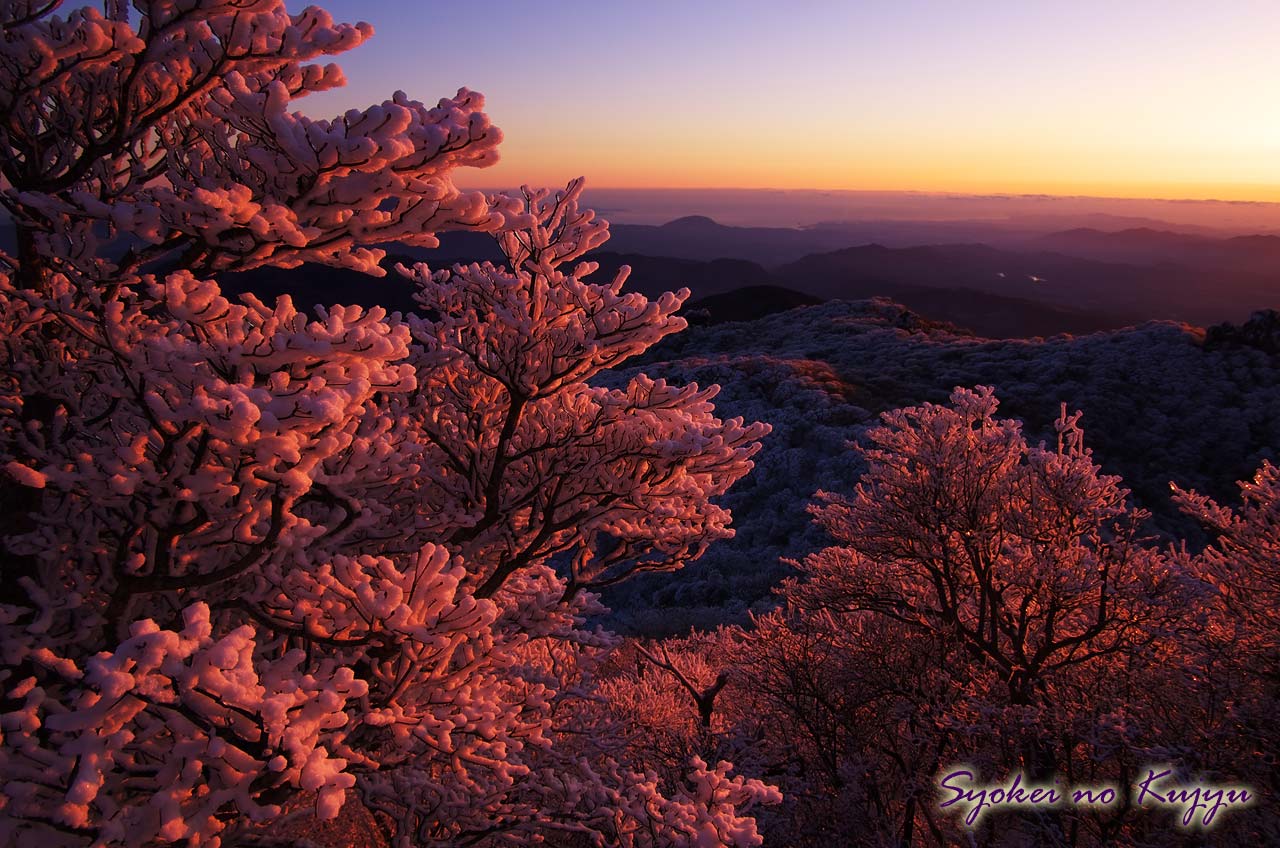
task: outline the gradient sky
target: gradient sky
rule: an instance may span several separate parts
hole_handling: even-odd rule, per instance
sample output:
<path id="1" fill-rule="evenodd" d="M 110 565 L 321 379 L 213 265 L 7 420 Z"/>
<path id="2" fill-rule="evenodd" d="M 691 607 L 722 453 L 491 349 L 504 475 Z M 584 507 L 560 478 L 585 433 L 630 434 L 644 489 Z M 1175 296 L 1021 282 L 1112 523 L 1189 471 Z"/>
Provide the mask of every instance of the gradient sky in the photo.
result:
<path id="1" fill-rule="evenodd" d="M 505 134 L 502 162 L 490 170 L 460 173 L 455 181 L 470 188 L 559 183 L 583 173 L 595 187 L 749 187 L 1037 193 L 1280 200 L 1280 2 L 1141 2 L 1134 0 L 899 2 L 606 2 L 421 2 L 417 0 L 319 0 L 339 19 L 369 21 L 378 33 L 368 44 L 340 58 L 350 85 L 298 105 L 317 117 L 380 101 L 398 88 L 428 103 L 465 85 L 486 94 L 488 113 Z"/>

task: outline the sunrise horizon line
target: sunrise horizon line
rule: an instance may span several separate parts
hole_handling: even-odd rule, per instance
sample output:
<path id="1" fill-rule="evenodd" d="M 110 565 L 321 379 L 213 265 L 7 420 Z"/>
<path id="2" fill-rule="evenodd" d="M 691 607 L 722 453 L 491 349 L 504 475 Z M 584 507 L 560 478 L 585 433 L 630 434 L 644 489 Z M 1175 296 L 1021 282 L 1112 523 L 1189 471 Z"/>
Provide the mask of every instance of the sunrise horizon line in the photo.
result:
<path id="1" fill-rule="evenodd" d="M 1209 203 L 1260 206 L 1280 206 L 1280 187 L 1276 187 L 1276 199 L 1233 198 L 1228 196 L 1173 194 L 1166 195 L 1146 194 L 1034 191 L 970 190 L 949 189 L 798 187 L 760 186 L 649 185 L 637 186 L 614 184 L 597 185 L 587 176 L 584 184 L 587 191 L 673 192 L 678 191 L 717 192 L 755 192 L 886 195 L 915 195 L 937 197 L 949 197 L 1011 199 L 1048 198 L 1070 200 L 1120 200 L 1177 203 Z M 523 181 L 519 184 L 494 185 L 458 184 L 458 189 L 470 191 L 518 191 L 525 186 L 532 188 L 557 187 L 555 181 L 548 183 Z M 1255 184 L 1261 187 L 1269 184 Z"/>

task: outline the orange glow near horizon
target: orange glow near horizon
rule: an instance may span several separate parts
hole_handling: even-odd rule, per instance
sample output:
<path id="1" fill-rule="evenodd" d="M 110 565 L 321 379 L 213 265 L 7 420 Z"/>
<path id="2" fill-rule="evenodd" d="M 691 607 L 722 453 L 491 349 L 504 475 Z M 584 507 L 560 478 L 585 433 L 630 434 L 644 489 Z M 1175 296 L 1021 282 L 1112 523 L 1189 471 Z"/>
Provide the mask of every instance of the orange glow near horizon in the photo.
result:
<path id="1" fill-rule="evenodd" d="M 456 182 L 469 188 L 494 189 L 513 187 L 522 184 L 556 186 L 582 175 L 593 189 L 760 189 L 814 191 L 879 191 L 933 194 L 992 194 L 1077 196 L 1174 200 L 1209 200 L 1280 203 L 1280 177 L 1271 183 L 1250 182 L 1244 173 L 1239 181 L 1202 179 L 1192 168 L 1181 170 L 1182 179 L 1168 179 L 1169 163 L 1151 163 L 1146 169 L 1102 168 L 1064 168 L 1064 159 L 1056 159 L 1037 169 L 1031 161 L 1015 163 L 1015 155 L 976 154 L 960 163 L 918 160 L 864 157 L 855 163 L 797 163 L 790 167 L 763 167 L 749 159 L 734 161 L 725 157 L 702 159 L 689 155 L 668 157 L 659 169 L 627 171 L 625 161 L 579 155 L 565 162 L 506 141 L 500 162 L 492 168 L 457 172 Z"/>
<path id="2" fill-rule="evenodd" d="M 740 136 L 725 144 L 725 119 L 707 118 L 678 132 L 662 125 L 648 126 L 628 115 L 573 129 L 572 135 L 527 119 L 517 107 L 504 122 L 503 97 L 490 97 L 490 112 L 506 134 L 498 166 L 457 176 L 471 186 L 498 187 L 522 183 L 554 185 L 581 174 L 594 186 L 620 188 L 748 188 L 1040 194 L 1278 202 L 1280 198 L 1280 105 L 1268 111 L 1248 97 L 1244 102 L 1225 96 L 1207 80 L 1193 87 L 1181 86 L 1178 100 L 1146 100 L 1144 109 L 1134 111 L 1125 97 L 1085 104 L 1090 92 L 1066 93 L 1052 104 L 1025 103 L 1015 114 L 984 120 L 963 113 L 934 114 L 921 126 L 918 118 L 861 122 L 835 110 L 825 115 L 820 138 L 795 133 L 790 125 Z"/>
<path id="3" fill-rule="evenodd" d="M 521 184 L 558 186 L 577 176 L 585 176 L 591 187 L 627 189 L 760 189 L 838 191 L 894 191 L 951 194 L 1042 194 L 1095 197 L 1280 202 L 1280 174 L 1269 182 L 1254 181 L 1258 173 L 1275 169 L 1271 163 L 1259 163 L 1256 169 L 1241 161 L 1224 173 L 1202 173 L 1194 157 L 1155 157 L 1083 156 L 1066 151 L 1058 155 L 1027 156 L 1016 150 L 951 151 L 945 160 L 934 159 L 922 150 L 915 156 L 889 151 L 860 150 L 847 159 L 807 156 L 790 163 L 763 163 L 742 150 L 735 155 L 685 149 L 664 157 L 659 166 L 628 169 L 635 159 L 612 148 L 607 156 L 579 150 L 571 157 L 508 140 L 504 142 L 501 161 L 490 169 L 461 171 L 455 176 L 460 184 L 476 188 L 506 188 Z"/>
<path id="4" fill-rule="evenodd" d="M 1033 194 L 1280 202 L 1280 53 L 1274 45 L 1280 6 L 1261 0 L 1241 0 L 1217 8 L 1201 3 L 1091 0 L 957 4 L 919 0 L 876 5 L 814 0 L 792 9 L 757 0 L 726 5 L 654 0 L 645 4 L 602 4 L 564 0 L 536 8 L 506 0 L 483 20 L 483 43 L 508 46 L 478 50 L 472 15 L 448 4 L 428 7 L 402 0 L 376 4 L 339 0 L 327 3 L 339 17 L 370 19 L 379 33 L 369 45 L 341 58 L 350 86 L 315 98 L 305 108 L 317 114 L 376 103 L 398 87 L 427 102 L 464 85 L 485 93 L 489 115 L 505 134 L 501 162 L 490 169 L 457 173 L 459 185 L 482 188 L 561 184 L 580 174 L 598 188 L 749 188 Z M 423 33 L 447 34 L 423 42 Z"/>

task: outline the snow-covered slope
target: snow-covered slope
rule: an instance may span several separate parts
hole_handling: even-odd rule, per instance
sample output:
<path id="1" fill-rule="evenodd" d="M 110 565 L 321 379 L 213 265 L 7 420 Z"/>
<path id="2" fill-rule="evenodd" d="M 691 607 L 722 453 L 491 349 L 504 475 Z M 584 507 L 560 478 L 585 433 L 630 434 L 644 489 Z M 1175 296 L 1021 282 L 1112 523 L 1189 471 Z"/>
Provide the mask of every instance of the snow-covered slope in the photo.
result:
<path id="1" fill-rule="evenodd" d="M 805 507 L 816 489 L 849 490 L 861 469 L 857 455 L 848 448 L 884 410 L 925 401 L 944 402 L 954 386 L 993 385 L 1002 403 L 1002 413 L 1020 418 L 1033 438 L 1047 438 L 1061 402 L 1082 410 L 1086 439 L 1105 472 L 1122 475 L 1138 503 L 1153 512 L 1152 533 L 1197 539 L 1197 531 L 1174 510 L 1167 497 L 1170 479 L 1234 501 L 1234 481 L 1248 476 L 1280 446 L 1280 357 L 1257 343 L 1258 332 L 1205 334 L 1200 328 L 1165 322 L 1079 337 L 992 341 L 963 336 L 887 301 L 832 302 L 780 313 L 752 322 L 695 327 L 667 340 L 633 368 L 670 379 L 721 384 L 720 414 L 770 422 L 774 426 L 751 474 L 723 500 L 735 513 L 736 539 L 716 544 L 701 561 L 674 575 L 658 575 L 626 584 L 607 599 L 622 626 L 642 632 L 675 632 L 716 620 L 743 620 L 748 609 L 770 603 L 770 588 L 790 572 L 780 559 L 801 555 L 825 543 L 821 531 L 810 523 Z"/>

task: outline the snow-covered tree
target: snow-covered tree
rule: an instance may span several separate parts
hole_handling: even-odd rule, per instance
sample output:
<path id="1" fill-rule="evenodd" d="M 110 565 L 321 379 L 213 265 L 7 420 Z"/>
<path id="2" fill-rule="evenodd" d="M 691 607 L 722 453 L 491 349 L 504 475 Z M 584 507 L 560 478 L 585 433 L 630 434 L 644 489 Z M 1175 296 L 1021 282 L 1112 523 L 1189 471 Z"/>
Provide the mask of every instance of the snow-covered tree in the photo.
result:
<path id="1" fill-rule="evenodd" d="M 711 501 L 745 473 L 765 427 L 715 419 L 711 402 L 719 388 L 679 387 L 638 375 L 618 390 L 590 385 L 592 378 L 685 326 L 675 314 L 688 290 L 653 300 L 622 290 L 628 271 L 603 284 L 586 281 L 597 265 L 579 262 L 568 275 L 557 269 L 607 239 L 607 225 L 578 208 L 580 181 L 563 193 L 526 192 L 524 212 L 539 221 L 534 229 L 505 232 L 499 240 L 512 271 L 481 264 L 434 273 L 421 264 L 410 272 L 420 287 L 417 299 L 435 319 L 413 322 L 415 338 L 421 345 L 420 381 L 409 412 L 430 452 L 421 480 L 430 507 L 424 515 L 431 527 L 486 569 L 478 594 L 491 596 L 509 575 L 552 554 L 571 554 L 568 592 L 611 585 L 632 573 L 670 570 L 702 552 L 710 541 L 728 536 L 728 512 Z"/>
<path id="2" fill-rule="evenodd" d="M 1202 574 L 1218 591 L 1219 598 L 1234 613 L 1234 617 L 1249 634 L 1244 638 L 1264 640 L 1255 645 L 1259 658 L 1276 664 L 1280 659 L 1280 581 L 1280 469 L 1265 461 L 1250 481 L 1239 483 L 1242 504 L 1235 510 L 1220 505 L 1207 496 L 1174 486 L 1174 499 L 1184 511 L 1200 520 L 1215 534 L 1216 540 L 1199 555 L 1197 564 Z M 1280 665 L 1274 665 L 1267 674 L 1280 678 Z"/>
<path id="3" fill-rule="evenodd" d="M 1142 647 L 1158 637 L 1167 612 L 1160 598 L 1178 585 L 1178 575 L 1157 551 L 1140 543 L 1140 523 L 1145 514 L 1128 506 L 1118 478 L 1100 474 L 1083 442 L 1078 413 L 1058 417 L 1056 446 L 1028 445 L 1016 420 L 994 418 L 997 404 L 992 388 L 954 391 L 950 405 L 927 405 L 885 413 L 883 426 L 868 433 L 867 472 L 850 498 L 822 492 L 813 513 L 839 544 L 806 558 L 801 569 L 809 579 L 790 592 L 794 602 L 816 608 L 871 611 L 926 633 L 945 632 L 1006 685 L 1010 704 L 1027 705 L 1041 699 L 1055 672 Z"/>
<path id="4" fill-rule="evenodd" d="M 501 135 L 483 112 L 483 97 L 465 89 L 429 108 L 399 92 L 380 105 L 319 121 L 289 110 L 292 100 L 345 83 L 338 65 L 311 62 L 356 47 L 373 34 L 369 24 L 339 24 L 316 6 L 290 16 L 281 0 L 229 0 L 106 2 L 105 14 L 86 6 L 59 17 L 57 0 L 16 0 L 0 9 L 0 139 L 3 203 L 17 225 L 22 278 L 29 281 L 55 267 L 109 279 L 167 257 L 194 271 L 318 262 L 378 273 L 379 250 L 364 246 L 392 240 L 431 247 L 440 228 L 497 228 L 504 220 L 482 194 L 457 192 L 449 178 L 455 167 L 492 164 Z M 113 251 L 102 249 L 119 236 L 128 238 Z"/>
<path id="5" fill-rule="evenodd" d="M 1058 417 L 1056 445 L 1029 445 L 1017 421 L 999 418 L 992 389 L 956 389 L 948 405 L 925 405 L 886 412 L 861 449 L 868 469 L 850 495 L 823 494 L 812 512 L 837 543 L 797 563 L 802 576 L 781 588 L 782 609 L 757 619 L 734 663 L 750 725 L 792 727 L 790 734 L 761 733 L 771 755 L 791 766 L 782 786 L 796 812 L 785 833 L 790 844 L 950 844 L 961 835 L 936 806 L 936 775 L 942 766 L 963 761 L 994 777 L 1020 770 L 1031 780 L 1118 781 L 1140 759 L 1172 757 L 1187 740 L 1173 732 L 1184 726 L 1158 717 L 1183 667 L 1177 650 L 1194 584 L 1175 562 L 1140 538 L 1141 512 L 1129 506 L 1118 478 L 1103 475 L 1083 445 L 1078 414 Z M 1106 841 L 1128 824 L 1124 809 L 1062 822 L 1060 814 L 1003 823 L 1003 844 Z M 859 811 L 847 820 L 837 818 L 841 808 Z"/>
<path id="6" fill-rule="evenodd" d="M 1193 682 L 1202 699 L 1212 707 L 1216 722 L 1205 724 L 1205 743 L 1222 754 L 1227 766 L 1251 776 L 1267 814 L 1256 821 L 1260 829 L 1247 837 L 1266 843 L 1280 838 L 1280 804 L 1275 800 L 1280 783 L 1276 765 L 1280 758 L 1280 735 L 1276 731 L 1275 717 L 1280 709 L 1280 469 L 1265 461 L 1250 481 L 1240 482 L 1241 504 L 1233 510 L 1202 494 L 1174 487 L 1174 500 L 1189 514 L 1202 521 L 1217 538 L 1201 552 L 1187 561 L 1213 588 L 1212 603 L 1204 605 L 1202 629 L 1197 640 L 1205 672 Z"/>
<path id="7" fill-rule="evenodd" d="M 404 97 L 327 122 L 288 112 L 289 99 L 341 83 L 338 69 L 305 62 L 353 47 L 371 33 L 312 9 L 290 17 L 281 3 L 200 1 L 56 11 L 57 3 L 9 3 L 0 15 L 5 204 L 18 226 L 20 251 L 0 278 L 0 427 L 5 573 L 0 608 L 0 842 L 200 845 L 289 835 L 286 809 L 329 817 L 357 797 L 397 844 L 520 844 L 553 838 L 617 845 L 751 845 L 759 842 L 750 806 L 778 800 L 776 790 L 695 758 L 676 777 L 657 775 L 610 742 L 617 719 L 601 708 L 594 675 L 617 641 L 587 622 L 599 608 L 594 590 L 635 572 L 676 569 L 732 530 L 716 498 L 748 471 L 765 426 L 715 418 L 710 389 L 639 378 L 616 390 L 592 386 L 592 378 L 680 328 L 684 292 L 651 301 L 622 289 L 626 273 L 603 285 L 589 282 L 590 262 L 562 270 L 607 237 L 607 226 L 577 206 L 582 185 L 510 198 L 459 194 L 449 179 L 455 167 L 490 163 L 499 138 L 469 91 L 430 110 Z M 228 300 L 209 275 L 225 269 L 322 262 L 381 274 L 375 242 L 430 243 L 447 226 L 497 230 L 508 265 L 403 269 L 418 283 L 421 317 L 336 305 L 305 315 L 289 301 Z"/>

